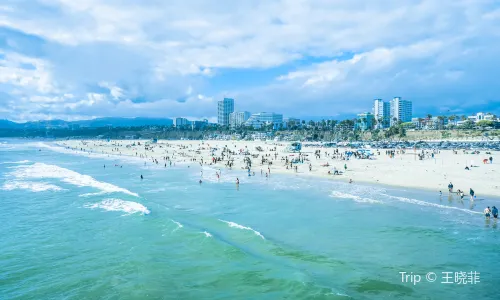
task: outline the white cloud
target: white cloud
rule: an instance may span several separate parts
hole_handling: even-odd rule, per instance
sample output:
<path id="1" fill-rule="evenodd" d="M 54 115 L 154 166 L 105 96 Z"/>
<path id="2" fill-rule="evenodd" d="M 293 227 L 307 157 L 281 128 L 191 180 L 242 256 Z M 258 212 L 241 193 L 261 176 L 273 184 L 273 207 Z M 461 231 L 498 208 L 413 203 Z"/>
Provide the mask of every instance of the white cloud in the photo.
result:
<path id="1" fill-rule="evenodd" d="M 116 100 L 118 100 L 124 97 L 124 90 L 118 86 L 113 84 L 108 83 L 103 81 L 98 84 L 98 86 L 105 88 L 109 90 L 111 96 Z"/>
<path id="2" fill-rule="evenodd" d="M 18 54 L 19 53 L 5 52 L 0 50 L 0 55 L 4 56 L 3 60 L 0 57 L 0 83 L 5 83 L 24 88 L 36 90 L 38 92 L 44 94 L 58 91 L 56 90 L 50 69 L 50 65 L 47 61 Z"/>
<path id="3" fill-rule="evenodd" d="M 444 99 L 453 99 L 460 89 L 463 103 L 478 100 L 470 95 L 478 92 L 478 82 L 491 82 L 499 62 L 500 8 L 495 0 L 429 0 L 409 1 L 383 0 L 379 1 L 325 0 L 232 1 L 220 0 L 215 3 L 199 0 L 173 1 L 146 0 L 141 2 L 129 0 L 39 0 L 35 1 L 8 1 L 0 6 L 0 25 L 42 38 L 50 45 L 42 47 L 43 59 L 9 52 L 0 60 L 0 82 L 9 85 L 8 89 L 1 90 L 19 101 L 8 100 L 9 111 L 19 114 L 25 110 L 33 116 L 52 110 L 62 115 L 130 115 L 193 115 L 206 116 L 215 115 L 214 99 L 221 97 L 226 90 L 235 95 L 240 107 L 250 110 L 289 110 L 300 105 L 305 114 L 334 109 L 349 113 L 365 104 L 371 98 L 398 94 L 409 97 L 420 97 L 422 105 L 433 105 L 430 94 L 434 93 Z M 228 68 L 260 72 L 273 67 L 280 67 L 281 75 L 273 74 L 266 83 L 252 78 L 231 89 L 223 86 L 242 79 L 237 75 L 224 77 Z M 27 46 L 21 41 L 8 38 L 8 46 L 22 54 Z M 494 94 L 490 87 L 476 95 L 487 98 Z M 95 86 L 104 88 L 107 92 L 91 90 Z M 22 68 L 22 64 L 33 64 L 33 69 Z M 314 104 L 303 107 L 304 102 Z M 218 75 L 225 79 L 217 81 Z"/>

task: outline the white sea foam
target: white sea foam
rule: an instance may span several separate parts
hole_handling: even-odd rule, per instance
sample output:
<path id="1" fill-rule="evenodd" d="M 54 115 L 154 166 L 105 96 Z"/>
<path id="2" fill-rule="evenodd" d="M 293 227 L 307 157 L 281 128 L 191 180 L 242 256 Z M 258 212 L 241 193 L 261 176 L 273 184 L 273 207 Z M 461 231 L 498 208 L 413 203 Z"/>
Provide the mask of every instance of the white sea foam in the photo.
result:
<path id="1" fill-rule="evenodd" d="M 4 190 L 11 191 L 9 190 L 22 189 L 29 190 L 33 192 L 54 191 L 59 191 L 64 190 L 60 187 L 52 184 L 42 182 L 20 181 L 7 181 L 9 182 L 5 182 L 1 189 Z"/>
<path id="2" fill-rule="evenodd" d="M 456 210 L 471 214 L 483 214 L 480 212 L 474 211 L 451 206 L 447 206 L 435 203 L 428 202 L 420 200 L 401 197 L 391 196 L 386 194 L 382 194 L 383 196 L 402 202 L 414 204 L 424 206 L 431 207 L 435 207 L 443 209 L 447 209 Z"/>
<path id="3" fill-rule="evenodd" d="M 85 197 L 98 196 L 103 195 L 109 193 L 105 191 L 100 191 L 102 192 L 90 193 L 80 194 L 79 197 Z"/>
<path id="4" fill-rule="evenodd" d="M 183 227 L 183 225 L 181 223 L 174 220 L 170 220 L 177 225 L 177 228 L 173 230 L 175 231 Z"/>
<path id="5" fill-rule="evenodd" d="M 148 208 L 139 203 L 131 201 L 127 201 L 119 199 L 113 198 L 109 198 L 97 203 L 88 203 L 84 205 L 85 208 L 96 209 L 102 209 L 108 211 L 123 211 L 128 215 L 136 213 L 140 213 L 146 215 L 150 213 Z"/>
<path id="6" fill-rule="evenodd" d="M 377 200 L 373 199 L 345 193 L 338 191 L 332 191 L 331 194 L 331 196 L 335 198 L 350 199 L 354 200 L 355 202 L 362 203 L 366 203 L 381 204 L 384 202 Z"/>
<path id="7" fill-rule="evenodd" d="M 25 164 L 31 162 L 28 160 L 21 160 L 23 161 L 8 162 L 4 162 L 0 163 L 1 164 Z"/>
<path id="8" fill-rule="evenodd" d="M 142 158 L 126 155 L 121 155 L 105 153 L 94 152 L 84 151 L 81 150 L 68 148 L 61 145 L 57 145 L 55 146 L 41 142 L 33 144 L 33 145 L 39 148 L 45 148 L 50 150 L 56 152 L 74 155 L 83 156 L 91 158 L 94 158 L 117 161 L 116 160 L 131 162 L 140 163 L 144 163 L 144 159 Z M 148 164 L 149 166 L 149 161 Z"/>
<path id="9" fill-rule="evenodd" d="M 235 223 L 236 222 L 227 221 L 219 219 L 219 221 L 223 222 L 227 224 L 231 227 L 245 230 L 249 230 L 253 232 L 257 235 L 261 237 L 263 239 L 265 239 L 265 237 L 259 232 L 255 230 L 250 227 L 248 227 Z"/>
<path id="10" fill-rule="evenodd" d="M 201 233 L 205 234 L 206 237 L 212 237 L 212 236 L 209 232 L 205 231 Z"/>
<path id="11" fill-rule="evenodd" d="M 107 193 L 120 192 L 134 196 L 139 198 L 139 195 L 128 190 L 109 183 L 99 181 L 90 176 L 81 174 L 71 170 L 54 165 L 50 165 L 42 163 L 36 163 L 32 165 L 20 166 L 10 174 L 20 179 L 29 178 L 52 178 L 59 179 L 64 182 L 82 187 L 84 186 L 93 187 Z"/>

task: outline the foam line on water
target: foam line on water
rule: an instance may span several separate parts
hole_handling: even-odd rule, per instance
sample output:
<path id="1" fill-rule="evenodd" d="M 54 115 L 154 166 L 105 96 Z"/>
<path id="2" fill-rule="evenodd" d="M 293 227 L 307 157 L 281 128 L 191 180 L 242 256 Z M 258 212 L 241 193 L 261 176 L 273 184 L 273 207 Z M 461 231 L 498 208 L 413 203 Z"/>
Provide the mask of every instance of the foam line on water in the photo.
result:
<path id="1" fill-rule="evenodd" d="M 4 162 L 0 163 L 1 164 L 25 164 L 31 162 L 28 160 L 21 160 L 23 161 L 8 162 Z"/>
<path id="2" fill-rule="evenodd" d="M 381 204 L 384 202 L 377 200 L 363 197 L 346 193 L 345 193 L 338 191 L 332 191 L 331 193 L 331 197 L 338 198 L 347 199 L 351 199 L 359 203 L 366 203 Z"/>
<path id="3" fill-rule="evenodd" d="M 83 156 L 90 158 L 95 158 L 109 160 L 118 161 L 116 160 L 143 164 L 145 162 L 144 158 L 141 158 L 129 155 L 122 155 L 107 153 L 102 153 L 89 151 L 85 151 L 77 149 L 68 148 L 61 145 L 50 145 L 42 142 L 38 142 L 33 145 L 39 148 L 45 148 L 55 152 L 74 155 Z M 147 161 L 149 166 L 151 164 Z"/>
<path id="4" fill-rule="evenodd" d="M 205 234 L 206 237 L 212 237 L 212 236 L 209 232 L 205 231 L 201 233 Z"/>
<path id="5" fill-rule="evenodd" d="M 79 197 L 85 197 L 98 196 L 103 195 L 108 193 L 105 191 L 100 191 L 102 192 L 90 193 L 80 194 Z"/>
<path id="6" fill-rule="evenodd" d="M 109 198 L 97 203 L 88 203 L 84 205 L 85 208 L 94 209 L 102 209 L 108 211 L 120 211 L 124 212 L 128 215 L 138 213 L 145 215 L 150 214 L 149 209 L 143 205 L 139 203 L 131 201 L 126 201 L 121 199 L 113 198 Z"/>
<path id="7" fill-rule="evenodd" d="M 265 237 L 259 232 L 250 227 L 247 227 L 234 222 L 222 220 L 220 218 L 219 221 L 226 223 L 229 227 L 236 228 L 244 230 L 248 230 L 253 232 L 257 235 L 261 237 L 263 239 L 265 239 Z"/>
<path id="8" fill-rule="evenodd" d="M 20 181 L 7 181 L 9 182 L 5 182 L 1 189 L 4 190 L 9 191 L 17 189 L 20 189 L 29 190 L 33 192 L 56 191 L 60 191 L 65 189 L 58 186 L 51 184 L 43 182 Z"/>
<path id="9" fill-rule="evenodd" d="M 174 232 L 183 227 L 183 225 L 179 222 L 176 221 L 172 219 L 170 220 L 178 226 L 171 232 Z"/>
<path id="10" fill-rule="evenodd" d="M 64 182 L 67 183 L 82 187 L 91 187 L 96 188 L 106 193 L 119 192 L 138 197 L 139 195 L 128 190 L 109 183 L 99 181 L 88 175 L 84 175 L 71 170 L 54 165 L 52 165 L 41 163 L 36 163 L 32 165 L 20 166 L 10 174 L 20 179 L 31 178 L 52 178 L 59 179 Z"/>
<path id="11" fill-rule="evenodd" d="M 383 196 L 402 202 L 413 204 L 430 207 L 435 207 L 443 209 L 447 209 L 456 210 L 464 212 L 471 214 L 483 214 L 480 212 L 474 211 L 451 206 L 447 206 L 435 203 L 428 202 L 420 200 L 407 198 L 403 197 L 391 196 L 386 194 L 382 194 Z"/>

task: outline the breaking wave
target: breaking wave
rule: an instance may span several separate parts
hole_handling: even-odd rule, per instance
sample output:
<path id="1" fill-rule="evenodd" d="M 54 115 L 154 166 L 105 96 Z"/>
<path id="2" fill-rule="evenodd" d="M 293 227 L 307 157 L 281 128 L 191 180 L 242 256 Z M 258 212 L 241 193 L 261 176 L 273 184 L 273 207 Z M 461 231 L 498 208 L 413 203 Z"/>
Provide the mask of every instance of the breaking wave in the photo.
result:
<path id="1" fill-rule="evenodd" d="M 219 219 L 219 221 L 223 222 L 229 225 L 229 227 L 235 228 L 252 231 L 253 232 L 257 235 L 263 239 L 265 239 L 265 237 L 259 232 L 250 227 L 248 227 L 235 223 L 236 222 L 227 221 Z"/>
<path id="2" fill-rule="evenodd" d="M 337 191 L 332 191 L 331 193 L 331 197 L 338 198 L 347 199 L 351 199 L 359 203 L 367 203 L 380 204 L 384 203 L 382 201 L 369 198 L 367 198 L 355 195 L 345 193 Z"/>
<path id="3" fill-rule="evenodd" d="M 113 198 L 109 198 L 102 201 L 98 203 L 88 203 L 84 205 L 85 208 L 94 209 L 102 209 L 108 211 L 120 211 L 124 212 L 128 215 L 138 213 L 145 215 L 150 214 L 150 212 L 148 208 L 139 203 L 131 201 L 127 201 L 119 199 Z"/>
<path id="4" fill-rule="evenodd" d="M 20 181 L 7 181 L 9 182 L 5 182 L 1 189 L 4 190 L 8 191 L 12 190 L 19 189 L 29 190 L 33 192 L 55 191 L 59 191 L 64 190 L 60 187 L 52 184 L 42 182 Z"/>
<path id="5" fill-rule="evenodd" d="M 50 165 L 42 163 L 36 163 L 32 165 L 20 166 L 10 174 L 18 178 L 50 178 L 59 179 L 66 183 L 81 187 L 91 187 L 96 188 L 106 193 L 120 192 L 137 197 L 139 197 L 139 195 L 128 190 L 109 183 L 99 181 L 90 176 L 81 174 L 71 170 L 54 165 Z"/>

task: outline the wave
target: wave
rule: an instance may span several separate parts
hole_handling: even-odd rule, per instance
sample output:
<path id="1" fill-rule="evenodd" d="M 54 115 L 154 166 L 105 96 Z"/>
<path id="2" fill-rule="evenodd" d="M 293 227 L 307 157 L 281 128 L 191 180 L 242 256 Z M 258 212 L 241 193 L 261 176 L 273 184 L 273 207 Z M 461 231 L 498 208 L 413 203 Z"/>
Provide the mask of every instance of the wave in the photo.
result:
<path id="1" fill-rule="evenodd" d="M 31 162 L 28 160 L 21 160 L 23 161 L 8 162 L 4 162 L 0 163 L 1 164 L 23 164 Z"/>
<path id="2" fill-rule="evenodd" d="M 331 193 L 331 197 L 337 198 L 350 199 L 354 200 L 355 202 L 362 203 L 367 203 L 380 204 L 384 203 L 382 201 L 369 198 L 362 197 L 355 195 L 345 193 L 337 191 L 332 191 Z"/>
<path id="3" fill-rule="evenodd" d="M 85 197 L 98 196 L 103 195 L 109 193 L 105 191 L 100 191 L 102 192 L 90 193 L 80 194 L 79 197 Z"/>
<path id="4" fill-rule="evenodd" d="M 265 239 L 265 237 L 259 232 L 255 230 L 250 227 L 248 227 L 235 223 L 236 222 L 227 221 L 219 219 L 219 221 L 223 222 L 229 225 L 229 227 L 238 228 L 238 229 L 249 230 L 255 233 L 255 234 L 259 236 L 263 239 Z"/>
<path id="5" fill-rule="evenodd" d="M 471 214 L 483 214 L 480 212 L 474 211 L 466 209 L 450 206 L 443 205 L 435 203 L 428 202 L 420 200 L 407 198 L 403 197 L 391 196 L 386 194 L 382 194 L 383 196 L 402 202 L 414 204 L 424 206 L 431 207 L 435 207 L 443 209 L 449 209 L 456 210 L 464 212 Z"/>
<path id="6" fill-rule="evenodd" d="M 174 220 L 170 220 L 177 225 L 177 229 L 176 227 L 172 232 L 176 231 L 184 226 L 181 224 L 181 223 Z"/>
<path id="7" fill-rule="evenodd" d="M 4 184 L 1 189 L 4 190 L 11 191 L 9 190 L 22 189 L 29 190 L 33 192 L 54 191 L 58 191 L 65 190 L 60 187 L 52 184 L 42 182 L 20 181 L 9 181 L 5 183 Z"/>
<path id="8" fill-rule="evenodd" d="M 88 175 L 84 175 L 71 170 L 54 165 L 50 165 L 42 163 L 36 163 L 32 165 L 21 166 L 10 174 L 18 178 L 52 178 L 59 179 L 64 182 L 82 187 L 84 186 L 93 187 L 107 193 L 120 192 L 137 197 L 139 197 L 139 195 L 128 190 L 109 183 L 99 181 Z"/>
<path id="9" fill-rule="evenodd" d="M 52 151 L 61 153 L 74 155 L 83 156 L 90 158 L 94 158 L 117 161 L 116 160 L 131 162 L 140 163 L 144 163 L 145 159 L 129 155 L 121 155 L 109 153 L 101 153 L 94 151 L 82 150 L 70 148 L 66 147 L 68 146 L 60 145 L 56 144 L 55 146 L 47 144 L 42 142 L 38 142 L 31 145 L 40 148 L 45 148 Z"/>
<path id="10" fill-rule="evenodd" d="M 139 203 L 131 201 L 127 201 L 119 199 L 113 198 L 109 198 L 97 203 L 88 203 L 84 205 L 85 208 L 94 209 L 102 209 L 108 211 L 123 211 L 128 215 L 136 213 L 140 213 L 144 215 L 150 214 L 150 210 L 146 207 Z"/>

